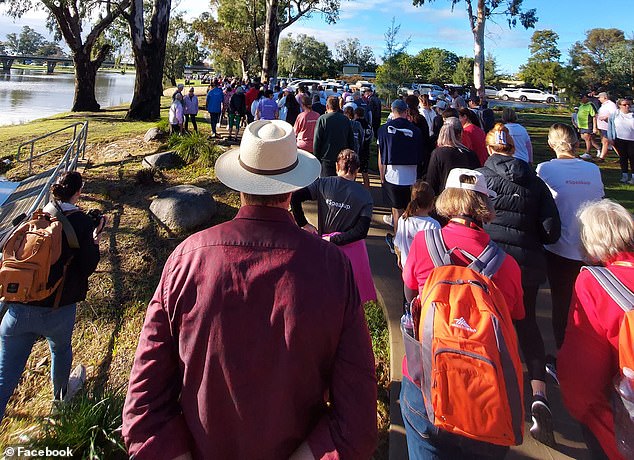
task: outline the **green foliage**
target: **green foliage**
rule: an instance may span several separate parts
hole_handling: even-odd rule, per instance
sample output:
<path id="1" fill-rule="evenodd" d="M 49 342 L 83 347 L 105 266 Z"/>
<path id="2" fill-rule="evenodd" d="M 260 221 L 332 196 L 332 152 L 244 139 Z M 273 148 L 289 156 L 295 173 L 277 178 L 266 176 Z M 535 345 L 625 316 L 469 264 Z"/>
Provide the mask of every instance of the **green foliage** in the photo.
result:
<path id="1" fill-rule="evenodd" d="M 452 77 L 452 83 L 462 85 L 464 86 L 471 85 L 473 81 L 473 73 L 474 59 L 467 57 L 461 57 L 457 63 L 455 71 Z"/>
<path id="2" fill-rule="evenodd" d="M 300 34 L 295 39 L 290 33 L 288 36 L 280 40 L 278 55 L 279 72 L 285 75 L 318 78 L 326 77 L 334 72 L 335 68 L 331 53 L 327 45 L 311 36 Z"/>
<path id="3" fill-rule="evenodd" d="M 404 54 L 411 40 L 411 36 L 402 42 L 398 41 L 401 25 L 395 23 L 395 17 L 393 17 L 390 26 L 384 35 L 385 41 L 385 51 L 383 57 L 383 61 L 386 62 L 398 55 Z"/>
<path id="4" fill-rule="evenodd" d="M 75 458 L 86 458 L 90 459 L 103 458 L 113 459 L 126 458 L 126 452 L 119 429 L 122 423 L 122 412 L 125 396 L 123 392 L 108 390 L 102 392 L 91 390 L 86 393 L 77 395 L 70 403 L 58 406 L 58 414 L 48 419 L 43 420 L 42 433 L 32 444 L 33 448 L 65 449 L 69 447 L 72 451 Z"/>
<path id="5" fill-rule="evenodd" d="M 415 57 L 415 59 L 419 64 L 420 70 L 415 73 L 422 76 L 422 81 L 441 84 L 451 80 L 456 68 L 459 58 L 455 53 L 444 49 L 436 48 L 429 48 L 421 50 Z"/>
<path id="6" fill-rule="evenodd" d="M 595 28 L 586 32 L 586 39 L 582 42 L 576 42 L 570 50 L 570 63 L 573 68 L 580 70 L 585 84 L 589 86 L 601 85 L 614 89 L 617 84 L 606 63 L 613 47 L 627 43 L 623 31 L 615 28 L 606 29 L 600 28 Z"/>
<path id="7" fill-rule="evenodd" d="M 407 66 L 401 65 L 401 61 L 408 59 L 408 55 L 404 53 L 392 57 L 377 68 L 376 73 L 376 84 L 378 92 L 382 97 L 386 97 L 389 101 L 397 97 L 398 88 L 403 85 L 412 80 L 413 75 Z"/>
<path id="8" fill-rule="evenodd" d="M 520 67 L 520 78 L 531 85 L 542 87 L 560 85 L 562 78 L 562 67 L 559 61 L 561 54 L 558 48 L 557 43 L 559 38 L 558 34 L 549 29 L 534 31 L 529 47 L 531 54 L 526 64 Z"/>
<path id="9" fill-rule="evenodd" d="M 218 146 L 205 135 L 198 132 L 193 132 L 182 136 L 177 134 L 171 135 L 168 141 L 169 147 L 175 150 L 179 157 L 187 164 L 191 164 L 195 162 L 201 166 L 206 167 L 213 167 L 217 159 L 222 153 L 222 149 Z"/>
<path id="10" fill-rule="evenodd" d="M 389 342 L 389 334 L 386 320 L 381 306 L 376 302 L 368 302 L 364 305 L 365 315 L 369 329 L 372 342 L 372 346 L 376 360 L 389 363 L 389 355 L 390 351 Z"/>
<path id="11" fill-rule="evenodd" d="M 362 46 L 358 38 L 348 38 L 345 40 L 340 41 L 335 44 L 337 69 L 342 68 L 344 64 L 350 64 L 348 63 L 359 64 L 361 73 L 367 71 L 371 72 L 375 71 L 377 66 L 372 48 L 368 46 Z"/>
<path id="12" fill-rule="evenodd" d="M 203 36 L 203 44 L 213 51 L 212 55 L 215 67 L 227 75 L 236 75 L 241 74 L 245 76 L 259 72 L 261 67 L 265 12 L 265 2 L 237 2 L 229 0 L 213 0 L 211 4 L 217 8 L 217 19 L 210 13 L 206 12 L 193 22 L 193 28 Z"/>
<path id="13" fill-rule="evenodd" d="M 168 79 L 173 86 L 176 86 L 176 78 L 181 78 L 184 74 L 185 65 L 192 65 L 201 63 L 204 57 L 204 52 L 198 47 L 198 37 L 191 24 L 184 20 L 182 13 L 170 18 L 168 37 L 166 45 L 164 68 L 164 78 Z"/>
<path id="14" fill-rule="evenodd" d="M 170 126 L 169 121 L 167 118 L 163 117 L 156 123 L 156 127 L 160 130 L 166 133 L 170 131 Z"/>
<path id="15" fill-rule="evenodd" d="M 19 35 L 15 33 L 6 34 L 7 41 L 2 43 L 4 52 L 7 52 L 18 55 L 49 56 L 63 56 L 61 49 L 56 43 L 47 41 L 44 36 L 25 24 L 22 29 Z"/>

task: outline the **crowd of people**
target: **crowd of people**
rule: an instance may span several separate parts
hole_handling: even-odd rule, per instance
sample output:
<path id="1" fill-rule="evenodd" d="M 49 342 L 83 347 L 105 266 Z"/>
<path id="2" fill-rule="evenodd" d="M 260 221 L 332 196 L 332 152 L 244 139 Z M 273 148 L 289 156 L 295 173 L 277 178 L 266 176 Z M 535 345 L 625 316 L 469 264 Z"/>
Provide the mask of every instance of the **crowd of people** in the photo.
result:
<path id="1" fill-rule="evenodd" d="M 376 381 L 373 353 L 362 304 L 377 299 L 365 242 L 375 210 L 368 175 L 371 143 L 376 141 L 378 177 L 387 212 L 382 218 L 391 228 L 385 239 L 402 272 L 405 355 L 400 400 L 410 459 L 504 458 L 510 446 L 522 443 L 524 417 L 522 357 L 528 371 L 531 436 L 552 448 L 557 446 L 546 382 L 549 375 L 558 383 L 568 412 L 579 422 L 593 458 L 626 459 L 622 440 L 617 439 L 610 398 L 613 379 L 624 371 L 619 361 L 619 335 L 625 311 L 593 270 L 598 264 L 630 291 L 634 289 L 634 222 L 623 206 L 606 199 L 600 167 L 578 155 L 579 139 L 576 127 L 556 122 L 549 128 L 547 142 L 555 157 L 535 166 L 531 139 L 512 108 L 504 108 L 500 123 L 492 123 L 490 109 L 478 97 L 429 100 L 429 95 L 413 95 L 391 102 L 389 118 L 381 125 L 381 106 L 371 88 L 326 97 L 323 88 L 266 87 L 255 83 L 213 80 L 205 98 L 213 135 L 226 119 L 230 137 L 241 143 L 218 158 L 214 170 L 219 181 L 240 193 L 241 207 L 234 219 L 188 237 L 167 259 L 159 285 L 148 307 L 131 374 L 123 416 L 123 436 L 130 454 L 137 459 L 240 458 L 371 458 L 376 442 Z M 36 323 L 24 330 L 24 315 L 42 312 L 42 306 L 12 304 L 0 325 L 0 418 L 21 374 L 35 333 L 49 337 L 54 363 L 54 397 L 65 400 L 70 369 L 68 329 L 73 322 L 76 302 L 85 298 L 85 287 L 76 291 L 64 286 L 63 307 L 53 310 L 66 335 L 58 340 Z M 588 152 L 594 144 L 601 159 L 613 148 L 620 154 L 624 182 L 634 183 L 634 122 L 627 98 L 612 106 L 606 93 L 600 93 L 601 108 L 579 106 L 577 127 Z M 86 263 L 82 280 L 95 269 L 100 229 L 79 227 L 83 215 L 75 205 L 81 193 L 81 176 L 65 176 L 53 191 L 85 236 L 80 253 L 64 248 L 75 264 Z M 190 121 L 195 131 L 198 102 L 193 87 L 184 97 L 182 84 L 174 95 L 168 119 L 175 133 L 185 132 Z M 548 280 L 552 303 L 552 332 L 540 331 L 536 314 L 538 289 Z M 306 201 L 317 201 L 317 223 L 309 223 L 302 207 Z M 547 356 L 543 334 L 553 334 L 557 352 Z M 606 142 L 592 144 L 595 126 Z M 62 358 L 58 342 L 68 349 Z"/>

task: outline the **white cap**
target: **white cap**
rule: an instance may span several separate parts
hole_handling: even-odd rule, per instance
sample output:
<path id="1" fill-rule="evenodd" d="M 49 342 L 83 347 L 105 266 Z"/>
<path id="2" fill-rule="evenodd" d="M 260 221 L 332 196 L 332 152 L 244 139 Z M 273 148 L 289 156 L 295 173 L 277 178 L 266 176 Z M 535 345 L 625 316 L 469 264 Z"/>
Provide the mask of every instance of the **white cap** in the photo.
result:
<path id="1" fill-rule="evenodd" d="M 485 177 L 482 173 L 474 170 L 463 168 L 453 168 L 450 172 L 447 178 L 445 189 L 451 188 L 476 191 L 492 198 L 494 198 L 498 195 L 493 191 L 488 189 Z M 469 176 L 475 178 L 475 183 L 473 184 L 462 182 L 460 181 L 461 176 Z"/>

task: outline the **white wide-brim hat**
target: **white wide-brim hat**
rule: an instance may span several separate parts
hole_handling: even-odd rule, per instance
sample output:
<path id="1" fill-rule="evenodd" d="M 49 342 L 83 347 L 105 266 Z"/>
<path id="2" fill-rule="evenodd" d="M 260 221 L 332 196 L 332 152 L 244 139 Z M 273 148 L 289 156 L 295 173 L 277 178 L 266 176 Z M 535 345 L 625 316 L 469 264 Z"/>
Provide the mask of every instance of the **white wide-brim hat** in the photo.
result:
<path id="1" fill-rule="evenodd" d="M 239 147 L 226 152 L 218 158 L 215 164 L 215 172 L 218 179 L 224 184 L 237 191 L 255 195 L 272 195 L 293 192 L 309 185 L 318 178 L 321 168 L 319 160 L 308 152 L 297 148 L 295 135 L 292 125 L 282 120 L 259 120 L 247 125 Z"/>

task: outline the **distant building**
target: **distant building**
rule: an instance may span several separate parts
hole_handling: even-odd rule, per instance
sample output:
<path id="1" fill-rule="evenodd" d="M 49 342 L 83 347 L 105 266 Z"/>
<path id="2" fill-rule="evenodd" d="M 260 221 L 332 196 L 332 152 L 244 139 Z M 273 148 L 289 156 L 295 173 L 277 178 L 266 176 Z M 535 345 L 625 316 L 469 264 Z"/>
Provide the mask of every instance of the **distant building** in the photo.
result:
<path id="1" fill-rule="evenodd" d="M 360 66 L 357 64 L 345 64 L 343 65 L 343 69 L 342 71 L 344 76 L 357 75 L 359 74 L 359 70 Z"/>

